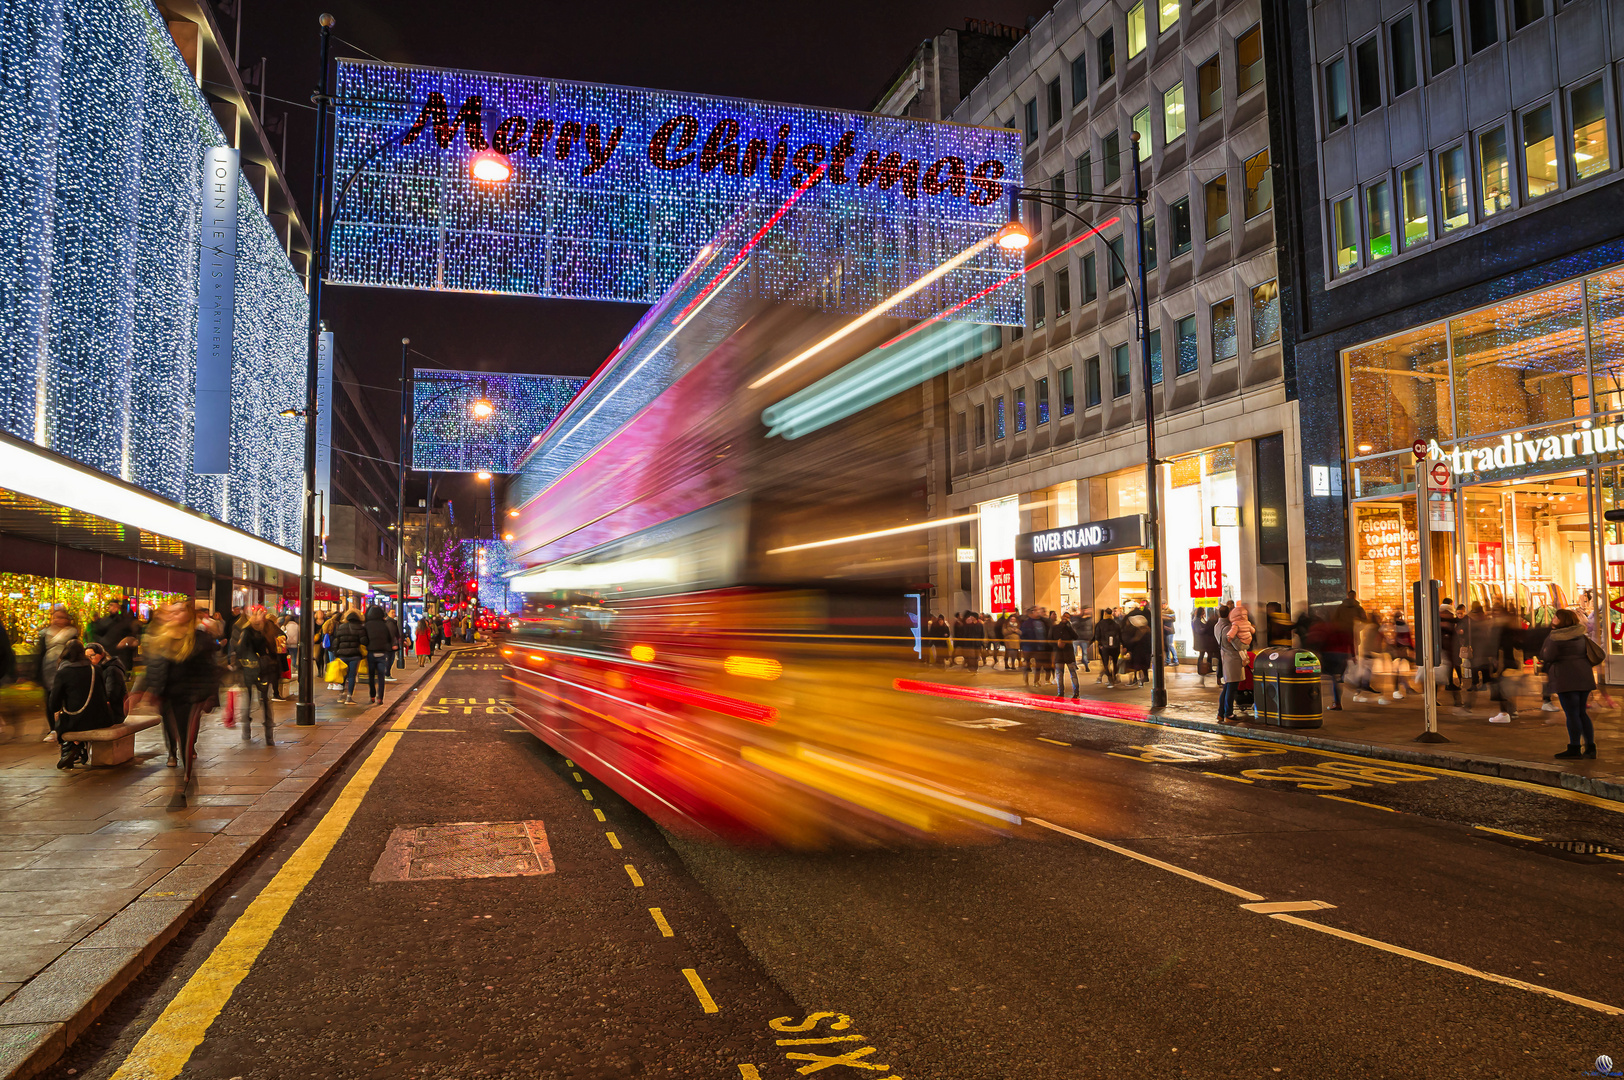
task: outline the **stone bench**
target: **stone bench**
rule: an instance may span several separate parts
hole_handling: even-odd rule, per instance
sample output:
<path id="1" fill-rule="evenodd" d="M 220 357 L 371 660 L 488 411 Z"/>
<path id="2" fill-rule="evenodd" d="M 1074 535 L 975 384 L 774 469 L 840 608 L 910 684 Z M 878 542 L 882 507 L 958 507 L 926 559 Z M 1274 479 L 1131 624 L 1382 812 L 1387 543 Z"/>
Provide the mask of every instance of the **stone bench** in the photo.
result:
<path id="1" fill-rule="evenodd" d="M 133 759 L 135 733 L 156 726 L 161 722 L 157 715 L 130 716 L 123 722 L 109 727 L 72 732 L 68 737 L 69 741 L 84 741 L 90 745 L 90 766 L 110 766 L 124 763 Z"/>

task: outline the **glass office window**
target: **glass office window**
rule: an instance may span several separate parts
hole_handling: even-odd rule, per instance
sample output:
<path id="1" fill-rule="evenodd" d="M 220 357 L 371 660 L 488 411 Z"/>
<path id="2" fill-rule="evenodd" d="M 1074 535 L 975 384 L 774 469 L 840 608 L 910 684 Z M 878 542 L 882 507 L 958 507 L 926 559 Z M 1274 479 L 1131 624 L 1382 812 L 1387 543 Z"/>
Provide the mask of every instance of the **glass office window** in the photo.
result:
<path id="1" fill-rule="evenodd" d="M 1055 312 L 1057 317 L 1063 317 L 1069 314 L 1071 309 L 1071 289 L 1069 268 L 1062 268 L 1057 272 L 1055 280 Z"/>
<path id="2" fill-rule="evenodd" d="M 1143 243 L 1145 266 L 1146 271 L 1154 270 L 1157 266 L 1157 249 L 1154 217 L 1147 217 L 1144 222 Z"/>
<path id="3" fill-rule="evenodd" d="M 1137 150 L 1140 160 L 1148 159 L 1151 153 L 1151 117 L 1150 110 L 1148 107 L 1134 114 L 1132 122 L 1132 129 L 1137 137 Z"/>
<path id="4" fill-rule="evenodd" d="M 1103 181 L 1105 186 L 1109 187 L 1119 181 L 1122 173 L 1122 158 L 1119 133 L 1113 130 L 1102 139 L 1102 149 Z"/>
<path id="5" fill-rule="evenodd" d="M 1081 260 L 1082 276 L 1082 298 L 1085 303 L 1094 302 L 1097 298 L 1097 275 L 1096 271 L 1097 259 L 1094 252 L 1087 252 Z"/>
<path id="6" fill-rule="evenodd" d="M 1511 180 L 1506 132 L 1502 126 L 1479 134 L 1478 139 L 1481 188 L 1481 211 L 1485 218 L 1510 208 L 1513 204 L 1511 193 Z"/>
<path id="7" fill-rule="evenodd" d="M 1147 336 L 1147 340 L 1151 364 L 1151 377 L 1152 385 L 1159 385 L 1162 381 L 1162 360 L 1160 330 L 1152 330 Z"/>
<path id="8" fill-rule="evenodd" d="M 1235 300 L 1231 298 L 1213 305 L 1211 309 L 1213 358 L 1214 364 L 1236 357 L 1238 353 L 1238 337 L 1236 327 Z"/>
<path id="9" fill-rule="evenodd" d="M 1204 120 L 1220 111 L 1222 106 L 1222 76 L 1219 56 L 1215 55 L 1200 66 L 1198 70 L 1198 110 L 1199 120 Z"/>
<path id="10" fill-rule="evenodd" d="M 1373 263 L 1393 254 L 1395 249 L 1390 192 L 1386 180 L 1368 186 L 1365 193 L 1366 229 L 1369 245 L 1369 259 Z"/>
<path id="11" fill-rule="evenodd" d="M 1373 36 L 1355 45 L 1355 68 L 1359 115 L 1363 116 L 1382 104 L 1381 81 L 1378 39 Z"/>
<path id="12" fill-rule="evenodd" d="M 1086 52 L 1073 59 L 1070 66 L 1071 76 L 1072 96 L 1074 106 L 1086 101 L 1088 94 Z"/>
<path id="13" fill-rule="evenodd" d="M 1110 291 L 1121 287 L 1126 282 L 1125 255 L 1125 241 L 1121 234 L 1106 243 L 1113 256 L 1110 260 L 1108 270 L 1108 284 Z"/>
<path id="14" fill-rule="evenodd" d="M 1000 395 L 994 401 L 994 440 L 1003 440 L 1006 434 L 1005 425 L 1005 398 Z"/>
<path id="15" fill-rule="evenodd" d="M 1341 273 L 1356 269 L 1359 263 L 1359 243 L 1357 213 L 1353 197 L 1349 196 L 1335 202 L 1332 208 L 1332 217 L 1335 252 L 1335 271 Z"/>
<path id="16" fill-rule="evenodd" d="M 1136 57 L 1145 50 L 1147 43 L 1146 14 L 1142 0 L 1127 13 L 1127 54 L 1129 59 Z"/>
<path id="17" fill-rule="evenodd" d="M 986 420 L 986 404 L 977 404 L 975 408 L 975 446 L 980 447 L 985 445 L 987 433 Z"/>
<path id="18" fill-rule="evenodd" d="M 1114 49 L 1114 28 L 1107 28 L 1100 36 L 1098 40 L 1098 52 L 1099 78 L 1102 83 L 1114 78 L 1116 67 Z"/>
<path id="19" fill-rule="evenodd" d="M 1027 427 L 1026 402 L 1026 394 L 1025 387 L 1014 390 L 1014 411 L 1015 433 L 1025 432 Z"/>
<path id="20" fill-rule="evenodd" d="M 1048 124 L 1051 128 L 1060 124 L 1064 117 L 1061 85 L 1060 80 L 1057 78 L 1047 85 Z"/>
<path id="21" fill-rule="evenodd" d="M 1170 250 L 1172 258 L 1190 252 L 1192 245 L 1192 230 L 1190 201 L 1187 197 L 1177 201 L 1170 206 Z"/>
<path id="22" fill-rule="evenodd" d="M 1205 195 L 1205 238 L 1210 240 L 1227 232 L 1230 227 L 1229 207 L 1227 193 L 1227 176 L 1221 175 L 1207 182 L 1204 189 Z"/>
<path id="23" fill-rule="evenodd" d="M 1031 324 L 1034 329 L 1040 329 L 1044 327 L 1046 322 L 1045 299 L 1045 287 L 1041 282 L 1033 287 L 1032 295 Z"/>
<path id="24" fill-rule="evenodd" d="M 1064 208 L 1066 203 L 1065 177 L 1058 172 L 1050 179 L 1051 209 L 1051 225 L 1059 225 L 1067 215 Z"/>
<path id="25" fill-rule="evenodd" d="M 1413 17 L 1406 15 L 1389 26 L 1391 92 L 1395 97 L 1415 88 L 1418 83 L 1418 77 Z"/>
<path id="26" fill-rule="evenodd" d="M 1260 27 L 1252 27 L 1237 40 L 1237 85 L 1239 94 L 1243 94 L 1253 87 L 1260 84 L 1263 78 L 1263 55 Z"/>
<path id="27" fill-rule="evenodd" d="M 967 439 L 967 418 L 965 413 L 961 411 L 955 413 L 954 438 L 954 454 L 962 454 L 968 451 Z"/>
<path id="28" fill-rule="evenodd" d="M 1610 155 L 1606 113 L 1604 83 L 1599 79 L 1573 90 L 1571 97 L 1574 171 L 1577 178 L 1581 180 L 1608 171 L 1610 167 Z"/>
<path id="29" fill-rule="evenodd" d="M 1027 144 L 1032 144 L 1038 139 L 1038 133 L 1037 102 L 1035 98 L 1024 103 L 1025 132 Z"/>
<path id="30" fill-rule="evenodd" d="M 1165 142 L 1169 144 L 1182 137 L 1186 129 L 1184 89 L 1181 81 L 1163 93 Z"/>
<path id="31" fill-rule="evenodd" d="M 1040 426 L 1047 424 L 1050 418 L 1049 393 L 1049 381 L 1047 377 L 1037 379 L 1034 389 L 1034 402 L 1036 414 L 1036 424 Z"/>
<path id="32" fill-rule="evenodd" d="M 1402 171 L 1400 175 L 1401 210 L 1403 221 L 1403 245 L 1408 249 L 1426 241 L 1429 237 L 1428 218 L 1428 182 L 1426 165 L 1423 161 Z"/>
<path id="33" fill-rule="evenodd" d="M 1248 220 L 1256 217 L 1272 207 L 1272 174 L 1268 149 L 1265 149 L 1244 163 L 1245 195 L 1245 213 Z"/>
<path id="34" fill-rule="evenodd" d="M 1179 319 L 1177 326 L 1176 351 L 1176 372 L 1179 377 L 1197 372 L 1199 366 L 1198 345 L 1198 330 L 1196 316 L 1192 315 Z"/>
<path id="35" fill-rule="evenodd" d="M 1349 108 L 1346 63 L 1345 58 L 1337 58 L 1324 67 L 1325 100 L 1327 131 L 1336 131 L 1347 125 L 1349 118 Z"/>
<path id="36" fill-rule="evenodd" d="M 1102 386 L 1101 381 L 1100 358 L 1096 356 L 1086 359 L 1085 364 L 1085 406 L 1090 408 L 1099 406 L 1102 401 Z"/>
<path id="37" fill-rule="evenodd" d="M 1131 370 L 1130 347 L 1127 343 L 1113 347 L 1112 351 L 1113 357 L 1113 397 L 1120 398 L 1128 395 L 1131 389 Z"/>
<path id="38" fill-rule="evenodd" d="M 1160 0 L 1159 7 L 1159 32 L 1166 32 L 1176 24 L 1179 17 L 1180 9 L 1179 0 Z"/>
<path id="39" fill-rule="evenodd" d="M 1469 39 L 1471 50 L 1474 54 L 1495 44 L 1499 38 L 1497 0 L 1464 0 L 1467 10 Z"/>
<path id="40" fill-rule="evenodd" d="M 1454 31 L 1454 0 L 1427 0 L 1428 40 L 1429 65 L 1433 77 L 1453 67 L 1456 61 L 1456 51 Z"/>
<path id="41" fill-rule="evenodd" d="M 1512 0 L 1513 27 L 1514 31 L 1521 30 L 1543 16 L 1545 12 L 1544 0 Z"/>
<path id="42" fill-rule="evenodd" d="M 1559 185 L 1558 162 L 1552 106 L 1548 104 L 1522 113 L 1522 133 L 1525 165 L 1526 199 L 1532 201 L 1556 191 Z"/>
<path id="43" fill-rule="evenodd" d="M 1458 145 L 1440 152 L 1438 157 L 1440 189 L 1440 232 L 1447 232 L 1470 223 L 1470 191 L 1465 146 Z"/>
<path id="44" fill-rule="evenodd" d="M 1074 396 L 1074 382 L 1073 369 L 1069 367 L 1060 371 L 1060 405 L 1062 418 L 1073 414 L 1075 405 Z"/>
<path id="45" fill-rule="evenodd" d="M 1281 331 L 1279 290 L 1277 281 L 1269 281 L 1256 286 L 1251 291 L 1251 314 L 1253 345 L 1255 349 L 1279 341 Z"/>
<path id="46" fill-rule="evenodd" d="M 1077 191 L 1082 195 L 1092 194 L 1094 190 L 1092 179 L 1092 165 L 1091 154 L 1085 152 L 1076 161 L 1075 170 Z"/>

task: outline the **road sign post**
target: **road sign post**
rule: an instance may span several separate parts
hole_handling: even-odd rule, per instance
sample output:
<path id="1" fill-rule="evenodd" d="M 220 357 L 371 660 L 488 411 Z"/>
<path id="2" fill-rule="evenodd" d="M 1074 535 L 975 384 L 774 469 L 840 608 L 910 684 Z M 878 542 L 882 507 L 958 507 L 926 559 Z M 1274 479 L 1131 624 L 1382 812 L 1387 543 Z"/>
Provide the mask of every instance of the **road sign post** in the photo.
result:
<path id="1" fill-rule="evenodd" d="M 1427 441 L 1418 438 L 1412 446 L 1417 460 L 1416 508 L 1420 571 L 1420 586 L 1415 591 L 1415 622 L 1417 650 L 1417 667 L 1423 686 L 1424 730 L 1415 741 L 1430 743 L 1450 741 L 1439 732 L 1437 712 L 1437 685 L 1432 671 L 1434 650 L 1433 633 L 1436 615 L 1431 566 L 1431 505 L 1435 492 L 1442 491 L 1447 499 L 1453 480 L 1448 463 L 1442 460 L 1427 465 Z"/>

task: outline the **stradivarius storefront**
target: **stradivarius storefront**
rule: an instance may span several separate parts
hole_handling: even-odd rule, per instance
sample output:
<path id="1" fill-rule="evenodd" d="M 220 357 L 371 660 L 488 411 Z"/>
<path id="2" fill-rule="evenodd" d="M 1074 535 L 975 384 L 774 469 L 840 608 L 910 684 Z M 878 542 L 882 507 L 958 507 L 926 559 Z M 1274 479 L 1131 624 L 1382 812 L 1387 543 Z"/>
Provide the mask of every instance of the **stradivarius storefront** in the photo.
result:
<path id="1" fill-rule="evenodd" d="M 1420 577 L 1413 442 L 1424 441 L 1426 465 L 1445 461 L 1455 479 L 1454 490 L 1428 503 L 1433 574 L 1455 601 L 1504 606 L 1535 620 L 1562 606 L 1597 615 L 1617 676 L 1624 673 L 1624 526 L 1604 520 L 1606 511 L 1624 507 L 1624 269 L 1613 269 L 1519 296 L 1342 351 L 1349 502 L 1350 583 L 1368 608 L 1410 608 L 1410 585 Z"/>

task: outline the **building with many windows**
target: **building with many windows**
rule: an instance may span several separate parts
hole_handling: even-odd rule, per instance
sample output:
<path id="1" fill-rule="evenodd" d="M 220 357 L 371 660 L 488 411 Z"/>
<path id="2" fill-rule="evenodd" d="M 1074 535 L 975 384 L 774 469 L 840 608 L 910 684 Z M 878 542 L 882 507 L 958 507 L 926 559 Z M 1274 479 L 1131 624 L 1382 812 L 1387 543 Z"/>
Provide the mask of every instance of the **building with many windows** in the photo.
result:
<path id="1" fill-rule="evenodd" d="M 1434 496 L 1428 517 L 1432 571 L 1450 597 L 1537 612 L 1554 606 L 1608 607 L 1624 594 L 1624 538 L 1602 513 L 1624 502 L 1618 470 L 1624 459 L 1624 402 L 1617 379 L 1624 356 L 1624 176 L 1620 168 L 1620 94 L 1624 89 L 1624 7 L 1608 0 L 1413 0 L 1382 5 L 1336 0 L 1307 5 L 1270 2 L 1271 55 L 1280 79 L 1279 144 L 1289 147 L 1281 199 L 1295 270 L 1287 283 L 1288 375 L 1302 401 L 1310 596 L 1327 602 L 1351 587 L 1375 607 L 1406 607 L 1420 569 L 1413 441 L 1426 442 L 1428 466 L 1446 462 L 1457 481 L 1451 493 Z M 1624 623 L 1608 614 L 1614 664 L 1624 665 Z"/>
<path id="2" fill-rule="evenodd" d="M 1166 589 L 1187 648 L 1191 611 L 1224 598 L 1284 602 L 1305 597 L 1297 404 L 1288 391 L 1282 348 L 1270 127 L 1261 0 L 1066 0 L 1039 21 L 950 117 L 961 122 L 1015 127 L 1026 136 L 1026 180 L 1059 206 L 1029 204 L 1027 326 L 996 329 L 981 355 L 948 373 L 950 466 L 935 494 L 934 515 L 975 514 L 933 563 L 940 608 L 1116 607 L 1147 596 L 1147 558 L 1137 551 L 1049 561 L 1015 561 L 1013 600 L 995 605 L 991 580 L 1015 554 L 1018 533 L 1142 514 L 1146 508 L 1145 422 L 1136 298 L 1140 271 L 1132 208 L 1086 201 L 1089 194 L 1133 194 L 1136 145 L 1147 204 L 1143 248 L 1150 316 L 1146 330 L 1151 358 Z M 1217 559 L 1221 596 L 1192 596 L 1190 561 Z"/>

